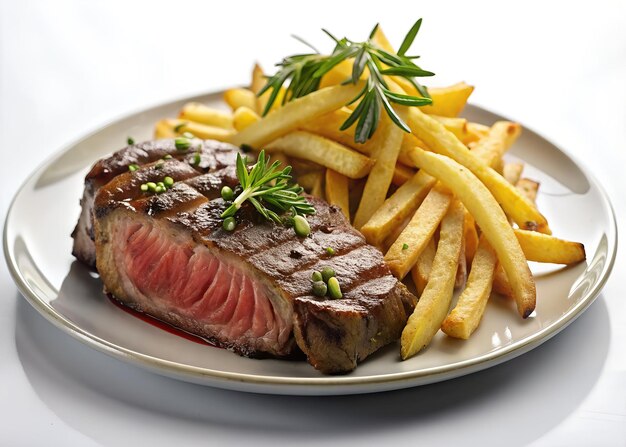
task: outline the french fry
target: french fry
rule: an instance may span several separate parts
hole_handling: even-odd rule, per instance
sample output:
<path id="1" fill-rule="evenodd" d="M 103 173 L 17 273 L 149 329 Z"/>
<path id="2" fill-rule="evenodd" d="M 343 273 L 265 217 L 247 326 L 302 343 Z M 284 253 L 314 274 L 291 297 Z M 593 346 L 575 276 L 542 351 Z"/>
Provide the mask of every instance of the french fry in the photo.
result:
<path id="1" fill-rule="evenodd" d="M 257 99 L 258 99 L 257 95 L 264 86 L 266 82 L 265 74 L 259 64 L 255 63 L 252 70 L 251 79 L 250 89 Z M 258 109 L 257 111 L 259 114 L 260 112 Z"/>
<path id="2" fill-rule="evenodd" d="M 378 26 L 375 31 L 372 37 L 373 42 L 384 50 L 391 53 L 395 53 L 396 52 L 383 31 L 382 27 Z"/>
<path id="3" fill-rule="evenodd" d="M 291 158 L 290 163 L 293 169 L 294 174 L 296 177 L 304 174 L 312 172 L 323 171 L 323 167 L 311 161 L 295 158 Z"/>
<path id="4" fill-rule="evenodd" d="M 283 168 L 290 165 L 289 159 L 283 153 L 279 152 L 275 152 L 271 154 L 271 158 L 273 164 L 274 161 L 279 161 L 280 163 L 282 168 Z"/>
<path id="5" fill-rule="evenodd" d="M 360 203 L 354 218 L 353 226 L 360 230 L 361 228 L 381 206 L 385 200 L 393 177 L 397 158 L 400 150 L 404 134 L 404 132 L 394 124 L 386 116 L 381 121 L 374 137 L 376 141 L 376 148 L 372 156 L 375 161 L 375 163 L 370 172 L 366 182 L 363 194 L 363 198 Z M 396 111 L 401 118 L 405 121 L 407 113 L 406 107 L 400 105 Z"/>
<path id="6" fill-rule="evenodd" d="M 581 243 L 564 240 L 548 235 L 532 231 L 516 229 L 514 231 L 527 260 L 542 263 L 567 264 L 571 264 L 580 262 L 586 259 L 584 245 Z"/>
<path id="7" fill-rule="evenodd" d="M 420 107 L 424 113 L 449 117 L 457 117 L 463 109 L 466 104 L 469 97 L 475 88 L 463 82 L 461 82 L 448 87 L 438 88 L 429 88 L 428 91 L 433 101 L 432 105 Z M 409 91 L 406 93 L 418 93 Z"/>
<path id="8" fill-rule="evenodd" d="M 432 237 L 418 258 L 416 263 L 411 270 L 411 275 L 417 291 L 418 292 L 418 296 L 422 294 L 426 286 L 427 285 L 436 251 L 436 246 L 434 237 Z"/>
<path id="9" fill-rule="evenodd" d="M 314 189 L 319 189 L 319 185 L 323 182 L 324 172 L 322 169 L 317 171 L 312 171 L 302 175 L 298 176 L 298 184 L 305 189 L 306 192 L 313 194 Z"/>
<path id="10" fill-rule="evenodd" d="M 316 179 L 310 192 L 313 196 L 320 198 L 324 200 L 325 199 L 324 190 L 324 179 L 323 170 L 318 177 Z"/>
<path id="11" fill-rule="evenodd" d="M 428 150 L 427 146 L 413 134 L 405 134 L 402 143 L 398 157 L 398 161 L 403 164 L 407 166 L 413 167 L 413 165 L 409 155 L 412 150 L 415 146 Z"/>
<path id="12" fill-rule="evenodd" d="M 471 152 L 450 132 L 446 130 L 442 124 L 423 113 L 416 106 L 409 109 L 409 126 L 416 136 L 426 143 L 431 150 L 451 158 L 473 172 L 490 191 L 509 216 L 523 229 L 532 229 L 549 234 L 551 233 L 545 218 L 528 199 L 523 196 L 514 186 L 510 184 L 500 175 L 496 171 L 489 167 Z M 413 150 L 419 151 L 420 147 Z"/>
<path id="13" fill-rule="evenodd" d="M 158 139 L 175 138 L 177 135 L 173 127 L 168 119 L 162 119 L 157 122 L 155 126 L 155 138 Z"/>
<path id="14" fill-rule="evenodd" d="M 428 345 L 439 329 L 448 312 L 452 298 L 458 260 L 460 255 L 463 233 L 464 210 L 462 205 L 456 200 L 454 200 L 441 224 L 440 237 L 433 262 L 429 280 L 420 298 L 401 335 L 401 356 L 404 360 L 414 355 Z"/>
<path id="15" fill-rule="evenodd" d="M 401 186 L 412 178 L 416 173 L 416 171 L 407 166 L 397 163 L 394 169 L 393 177 L 391 182 L 396 186 Z"/>
<path id="16" fill-rule="evenodd" d="M 201 124 L 196 122 L 177 119 L 167 119 L 161 121 L 159 125 L 160 129 L 160 132 L 165 132 L 165 128 L 170 128 L 167 132 L 172 133 L 176 136 L 181 135 L 186 132 L 192 133 L 195 137 L 203 139 L 212 139 L 220 141 L 229 141 L 235 133 L 235 131 L 218 127 Z"/>
<path id="17" fill-rule="evenodd" d="M 458 289 L 464 286 L 466 281 L 467 273 L 467 269 L 465 239 L 465 218 L 464 218 L 462 243 L 458 261 L 458 265 L 456 271 L 456 275 L 455 280 L 454 289 Z"/>
<path id="18" fill-rule="evenodd" d="M 487 136 L 479 140 L 477 144 L 472 149 L 472 153 L 484 162 L 488 166 L 498 170 L 502 157 L 518 137 L 521 132 L 521 127 L 518 123 L 514 123 L 506 121 L 498 121 L 491 127 Z"/>
<path id="19" fill-rule="evenodd" d="M 525 178 L 520 178 L 515 184 L 517 189 L 521 191 L 523 195 L 534 203 L 535 203 L 537 194 L 538 193 L 539 183 L 529 179 Z"/>
<path id="20" fill-rule="evenodd" d="M 462 141 L 468 146 L 477 142 L 483 137 L 487 136 L 490 128 L 487 126 L 479 123 L 471 122 L 467 122 L 467 133 L 466 140 Z"/>
<path id="21" fill-rule="evenodd" d="M 413 266 L 433 235 L 447 211 L 452 200 L 452 193 L 438 183 L 428 194 L 417 210 L 409 223 L 384 256 L 385 261 L 394 275 L 400 279 L 404 278 Z"/>
<path id="22" fill-rule="evenodd" d="M 505 272 L 500 263 L 498 263 L 494 274 L 492 290 L 497 293 L 505 297 L 512 298 L 513 294 L 513 291 Z"/>
<path id="23" fill-rule="evenodd" d="M 523 318 L 527 318 L 535 308 L 536 296 L 536 287 L 525 257 L 518 241 L 501 207 L 483 183 L 472 173 L 457 162 L 448 157 L 415 148 L 411 155 L 417 168 L 423 169 L 446 185 L 464 205 L 474 218 L 489 242 L 496 252 L 509 280 L 517 306 L 518 312 Z"/>
<path id="24" fill-rule="evenodd" d="M 332 205 L 337 205 L 346 217 L 350 222 L 349 190 L 348 189 L 348 179 L 345 175 L 340 174 L 333 170 L 327 168 L 325 177 L 326 197 L 327 201 Z"/>
<path id="25" fill-rule="evenodd" d="M 430 116 L 435 119 L 445 126 L 444 127 L 454 134 L 459 140 L 463 142 L 467 137 L 467 119 L 463 118 L 453 117 L 449 117 L 434 115 Z"/>
<path id="26" fill-rule="evenodd" d="M 241 131 L 248 127 L 252 124 L 255 123 L 261 119 L 257 113 L 253 110 L 245 106 L 241 106 L 236 109 L 233 114 L 233 126 L 237 131 Z"/>
<path id="27" fill-rule="evenodd" d="M 349 60 L 344 60 L 338 64 L 322 77 L 320 81 L 320 88 L 323 88 L 342 84 L 345 80 L 350 78 L 352 70 L 353 62 Z"/>
<path id="28" fill-rule="evenodd" d="M 471 265 L 477 249 L 479 243 L 479 239 L 474 218 L 470 214 L 466 209 L 464 227 L 465 247 L 465 251 L 466 261 L 467 265 Z"/>
<path id="29" fill-rule="evenodd" d="M 510 285 L 508 284 L 508 280 L 501 265 L 497 264 L 493 282 L 493 290 L 498 293 L 504 296 L 511 297 L 512 290 Z M 526 182 L 522 182 L 521 187 L 516 186 L 522 195 L 535 205 L 536 195 L 539 184 L 530 180 Z M 518 168 L 509 168 L 508 177 L 504 177 L 511 183 L 516 184 L 520 182 L 519 176 L 521 175 L 521 169 L 518 175 L 517 172 Z"/>
<path id="30" fill-rule="evenodd" d="M 361 231 L 370 244 L 380 247 L 385 239 L 390 235 L 394 227 L 398 226 L 402 222 L 418 208 L 436 181 L 433 177 L 420 170 L 407 182 L 400 187 L 395 193 L 390 196 L 361 229 Z"/>
<path id="31" fill-rule="evenodd" d="M 356 211 L 361 200 L 364 187 L 365 183 L 365 179 L 349 179 L 349 194 L 350 210 L 350 214 L 353 215 Z"/>
<path id="32" fill-rule="evenodd" d="M 428 146 L 422 141 L 413 134 L 405 134 L 399 154 L 398 159 L 401 163 L 407 166 L 412 166 L 409 155 L 408 155 L 414 146 L 417 146 L 424 149 L 428 150 Z M 455 126 L 454 122 L 448 122 L 449 127 L 441 120 L 461 120 L 457 118 L 451 118 L 439 117 L 436 119 L 444 124 L 444 127 L 454 133 L 456 132 L 454 131 L 461 132 L 453 127 Z M 468 138 L 467 134 L 464 138 Z"/>
<path id="33" fill-rule="evenodd" d="M 191 102 L 184 105 L 180 113 L 180 119 L 186 120 L 231 130 L 233 127 L 233 117 L 231 113 L 224 112 L 220 110 L 214 109 L 196 102 Z"/>
<path id="34" fill-rule="evenodd" d="M 504 178 L 511 184 L 516 185 L 520 178 L 524 168 L 524 164 L 519 162 L 512 162 L 510 163 L 505 163 L 503 167 L 502 173 Z"/>
<path id="35" fill-rule="evenodd" d="M 252 110 L 256 110 L 256 95 L 251 90 L 242 88 L 233 88 L 225 91 L 224 96 L 224 101 L 230 106 L 233 111 L 241 107 L 246 107 Z"/>
<path id="36" fill-rule="evenodd" d="M 304 125 L 307 121 L 312 120 L 324 114 L 337 109 L 356 96 L 363 87 L 361 83 L 354 85 L 328 87 L 291 101 L 282 107 L 269 114 L 231 138 L 231 143 L 237 145 L 246 144 L 258 148 Z"/>
<path id="37" fill-rule="evenodd" d="M 253 66 L 251 85 L 251 90 L 256 97 L 256 112 L 262 116 L 271 93 L 271 89 L 260 96 L 256 96 L 259 92 L 266 84 L 267 80 L 263 71 L 258 63 Z M 273 111 L 281 107 L 282 101 L 285 93 L 285 89 L 281 87 L 280 91 L 277 96 L 270 110 Z"/>
<path id="38" fill-rule="evenodd" d="M 491 292 L 495 268 L 497 261 L 496 254 L 483 235 L 480 241 L 465 288 L 459 297 L 456 305 L 442 323 L 441 328 L 447 335 L 457 338 L 468 339 L 478 326 L 481 320 Z"/>
<path id="39" fill-rule="evenodd" d="M 313 120 L 305 122 L 302 126 L 301 129 L 330 139 L 356 150 L 361 153 L 368 155 L 372 154 L 373 146 L 372 139 L 365 143 L 355 143 L 355 133 L 354 135 L 355 125 L 345 130 L 340 130 L 343 123 L 347 120 L 352 111 L 344 106 L 321 116 Z"/>
<path id="40" fill-rule="evenodd" d="M 302 131 L 296 131 L 288 134 L 263 146 L 267 152 L 279 151 L 290 157 L 311 161 L 351 178 L 360 178 L 366 176 L 372 167 L 373 161 L 369 158 L 335 142 L 319 136 Z M 281 112 L 284 108 L 273 113 L 274 117 Z M 265 119 L 271 119 L 270 115 Z"/>

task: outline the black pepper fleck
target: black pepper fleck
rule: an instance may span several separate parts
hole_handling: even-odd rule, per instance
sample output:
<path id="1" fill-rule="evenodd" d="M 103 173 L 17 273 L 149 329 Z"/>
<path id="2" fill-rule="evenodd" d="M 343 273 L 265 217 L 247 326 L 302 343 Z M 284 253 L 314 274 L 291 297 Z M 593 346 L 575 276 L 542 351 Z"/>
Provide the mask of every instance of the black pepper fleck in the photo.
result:
<path id="1" fill-rule="evenodd" d="M 303 257 L 302 253 L 301 253 L 296 250 L 291 250 L 289 256 L 294 259 L 299 259 Z"/>

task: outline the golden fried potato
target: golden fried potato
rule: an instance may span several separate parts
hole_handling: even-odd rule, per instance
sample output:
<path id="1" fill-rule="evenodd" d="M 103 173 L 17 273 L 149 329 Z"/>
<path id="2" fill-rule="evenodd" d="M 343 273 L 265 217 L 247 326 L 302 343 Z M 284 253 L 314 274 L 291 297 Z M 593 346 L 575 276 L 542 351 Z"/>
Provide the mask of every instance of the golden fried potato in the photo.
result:
<path id="1" fill-rule="evenodd" d="M 542 263 L 567 264 L 572 264 L 584 261 L 586 257 L 584 245 L 581 243 L 564 240 L 537 232 L 518 229 L 514 231 L 527 260 Z"/>
<path id="2" fill-rule="evenodd" d="M 366 176 L 371 170 L 373 162 L 370 158 L 328 139 L 302 131 L 294 131 L 263 146 L 268 153 L 276 151 L 282 152 L 289 157 L 310 161 L 335 171 L 350 178 L 360 178 Z M 281 109 L 272 115 L 280 114 Z"/>
<path id="3" fill-rule="evenodd" d="M 411 269 L 435 232 L 446 213 L 452 201 L 452 193 L 440 184 L 437 184 L 427 195 L 404 230 L 386 253 L 384 258 L 391 271 L 397 278 L 402 279 Z"/>
<path id="4" fill-rule="evenodd" d="M 236 131 L 203 124 L 195 122 L 178 119 L 166 119 L 160 121 L 157 126 L 158 135 L 170 135 L 170 137 L 179 136 L 187 132 L 193 134 L 195 137 L 203 139 L 212 139 L 220 141 L 229 141 L 234 135 Z"/>
<path id="5" fill-rule="evenodd" d="M 327 169 L 326 172 L 325 184 L 326 198 L 330 204 L 338 206 L 346 217 L 349 222 L 350 220 L 350 210 L 349 201 L 348 178 L 345 176 L 331 169 Z"/>
<path id="6" fill-rule="evenodd" d="M 407 182 L 400 187 L 395 193 L 390 196 L 361 229 L 361 231 L 369 243 L 376 246 L 382 246 L 383 241 L 390 235 L 393 229 L 413 213 L 420 205 L 436 181 L 433 177 L 420 170 Z"/>
<path id="7" fill-rule="evenodd" d="M 231 113 L 224 112 L 207 106 L 203 104 L 195 102 L 191 102 L 184 105 L 183 109 L 181 110 L 179 118 L 183 120 L 191 121 L 199 123 L 231 130 L 234 128 L 233 123 L 233 117 Z"/>
<path id="8" fill-rule="evenodd" d="M 496 252 L 510 282 L 519 313 L 523 318 L 527 318 L 535 308 L 536 298 L 536 287 L 525 257 L 518 241 L 501 207 L 483 183 L 472 173 L 457 162 L 445 156 L 425 151 L 416 147 L 411 155 L 417 167 L 426 171 L 448 187 L 465 206 L 475 219 L 482 232 Z"/>
<path id="9" fill-rule="evenodd" d="M 397 186 L 401 186 L 412 178 L 416 174 L 416 170 L 406 166 L 402 164 L 397 163 L 394 170 L 392 181 L 393 185 Z"/>
<path id="10" fill-rule="evenodd" d="M 457 338 L 468 339 L 478 326 L 481 320 L 491 292 L 494 273 L 497 262 L 496 254 L 487 241 L 485 237 L 481 237 L 479 245 L 473 261 L 467 283 L 454 308 L 442 323 L 441 328 L 447 335 Z"/>
<path id="11" fill-rule="evenodd" d="M 518 137 L 521 132 L 521 127 L 518 123 L 514 123 L 506 121 L 497 121 L 490 129 L 487 136 L 479 140 L 475 146 L 471 150 L 473 154 L 481 160 L 488 166 L 495 169 L 500 173 L 502 170 L 502 157 Z"/>
<path id="12" fill-rule="evenodd" d="M 401 359 L 406 359 L 414 355 L 428 345 L 439 329 L 448 312 L 452 298 L 457 266 L 460 255 L 463 236 L 464 208 L 458 201 L 454 200 L 441 224 L 440 237 L 428 282 L 420 298 L 401 335 Z"/>
<path id="13" fill-rule="evenodd" d="M 233 111 L 241 107 L 246 107 L 252 110 L 256 110 L 257 105 L 256 104 L 257 99 L 255 93 L 248 89 L 240 88 L 233 88 L 225 91 L 224 96 L 224 101 L 230 106 Z"/>
<path id="14" fill-rule="evenodd" d="M 475 221 L 471 214 L 466 210 L 465 217 L 464 227 L 465 245 L 465 251 L 466 261 L 467 265 L 471 265 L 474 256 L 478 246 L 479 239 L 476 227 Z"/>
<path id="15" fill-rule="evenodd" d="M 364 225 L 381 206 L 387 197 L 387 193 L 391 184 L 399 151 L 403 140 L 404 132 L 394 124 L 387 117 L 383 117 L 374 136 L 376 143 L 372 158 L 376 161 L 368 176 L 363 193 L 363 197 L 360 203 L 354 218 L 353 226 L 359 230 Z M 406 119 L 406 107 L 398 107 L 397 113 L 401 118 Z"/>
<path id="16" fill-rule="evenodd" d="M 254 123 L 231 138 L 231 143 L 238 146 L 246 144 L 256 148 L 260 148 L 282 136 L 301 127 L 307 122 L 341 107 L 347 102 L 356 96 L 363 87 L 360 83 L 356 85 L 330 87 L 316 91 L 306 96 L 293 100 Z"/>
<path id="17" fill-rule="evenodd" d="M 438 115 L 446 117 L 457 117 L 461 112 L 466 104 L 469 97 L 475 88 L 463 82 L 461 82 L 448 87 L 438 88 L 429 88 L 428 91 L 433 101 L 432 105 L 420 107 L 424 113 Z"/>
<path id="18" fill-rule="evenodd" d="M 234 111 L 233 116 L 233 126 L 237 131 L 241 131 L 248 127 L 252 124 L 255 123 L 261 119 L 259 115 L 251 109 L 245 106 L 241 106 Z"/>
<path id="19" fill-rule="evenodd" d="M 510 183 L 514 185 L 519 181 L 524 168 L 524 164 L 520 162 L 512 162 L 510 163 L 505 163 L 503 167 L 502 173 L 504 178 Z"/>
<path id="20" fill-rule="evenodd" d="M 418 258 L 417 263 L 411 268 L 411 276 L 416 287 L 419 297 L 422 294 L 428 282 L 432 268 L 432 264 L 434 259 L 437 248 L 434 237 L 430 239 L 430 240 Z"/>
<path id="21" fill-rule="evenodd" d="M 342 131 L 340 128 L 350 115 L 352 111 L 346 107 L 342 107 L 321 116 L 313 120 L 305 122 L 301 127 L 301 129 L 324 137 L 332 140 L 356 150 L 362 154 L 371 155 L 375 143 L 371 140 L 365 143 L 358 143 L 354 141 L 355 137 L 354 126 Z"/>
<path id="22" fill-rule="evenodd" d="M 550 234 L 550 230 L 544 216 L 537 210 L 535 206 L 493 169 L 489 167 L 464 146 L 459 140 L 440 123 L 422 112 L 416 106 L 409 109 L 409 125 L 416 136 L 426 143 L 431 150 L 453 159 L 473 172 L 490 191 L 506 212 L 523 229 L 533 229 Z"/>

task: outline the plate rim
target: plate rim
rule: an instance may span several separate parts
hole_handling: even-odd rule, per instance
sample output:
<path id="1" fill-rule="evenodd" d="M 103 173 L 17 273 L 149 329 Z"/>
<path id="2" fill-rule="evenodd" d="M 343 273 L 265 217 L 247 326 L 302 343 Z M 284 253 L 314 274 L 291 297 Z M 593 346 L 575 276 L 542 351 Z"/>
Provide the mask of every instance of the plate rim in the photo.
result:
<path id="1" fill-rule="evenodd" d="M 183 364 L 135 351 L 112 343 L 81 328 L 55 310 L 37 295 L 24 279 L 8 241 L 9 224 L 18 199 L 33 178 L 54 161 L 87 139 L 124 120 L 129 119 L 145 111 L 168 106 L 187 101 L 200 100 L 223 94 L 224 90 L 213 90 L 135 109 L 94 128 L 55 151 L 26 177 L 14 194 L 6 214 L 3 231 L 3 250 L 8 269 L 19 291 L 29 304 L 56 327 L 86 345 L 112 357 L 169 377 L 174 377 L 187 381 L 226 389 L 273 394 L 305 395 L 356 394 L 398 389 L 427 384 L 450 379 L 482 370 L 522 355 L 556 335 L 579 317 L 596 299 L 605 285 L 611 273 L 615 262 L 618 244 L 618 230 L 614 208 L 603 186 L 588 169 L 582 169 L 581 164 L 577 158 L 530 127 L 523 126 L 524 130 L 550 143 L 579 169 L 597 189 L 608 214 L 608 228 L 604 228 L 608 239 L 607 260 L 598 280 L 590 291 L 572 308 L 552 323 L 527 338 L 504 348 L 458 362 L 411 371 L 353 377 L 345 376 L 295 377 L 229 372 Z M 505 118 L 501 113 L 470 103 L 468 108 Z"/>

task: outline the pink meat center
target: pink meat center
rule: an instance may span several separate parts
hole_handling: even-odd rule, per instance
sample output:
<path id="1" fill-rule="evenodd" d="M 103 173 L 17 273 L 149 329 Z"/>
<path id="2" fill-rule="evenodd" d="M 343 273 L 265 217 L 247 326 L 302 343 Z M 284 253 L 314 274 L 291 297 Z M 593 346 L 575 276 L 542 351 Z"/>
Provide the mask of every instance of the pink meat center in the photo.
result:
<path id="1" fill-rule="evenodd" d="M 288 341 L 291 333 L 291 320 L 283 317 L 270 298 L 272 293 L 263 282 L 253 279 L 249 273 L 235 264 L 217 256 L 203 245 L 193 245 L 191 241 L 179 240 L 155 226 L 130 222 L 121 233 L 124 250 L 123 260 L 128 277 L 138 291 L 163 309 L 194 320 L 196 325 L 224 342 L 253 344 L 255 348 L 266 348 L 270 346 L 278 350 Z"/>

